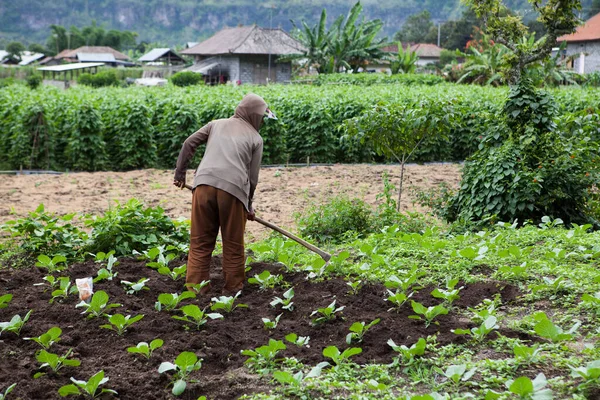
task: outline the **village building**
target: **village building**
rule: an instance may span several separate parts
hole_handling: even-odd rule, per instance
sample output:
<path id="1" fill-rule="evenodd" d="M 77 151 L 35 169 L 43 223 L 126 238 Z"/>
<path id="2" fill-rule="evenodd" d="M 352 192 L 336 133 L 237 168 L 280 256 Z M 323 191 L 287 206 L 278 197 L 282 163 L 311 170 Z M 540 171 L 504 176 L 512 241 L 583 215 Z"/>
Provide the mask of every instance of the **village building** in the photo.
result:
<path id="1" fill-rule="evenodd" d="M 43 53 L 36 53 L 28 51 L 24 51 L 20 53 L 20 60 L 12 60 L 8 57 L 9 53 L 4 50 L 0 50 L 0 65 L 14 65 L 25 66 L 33 64 L 39 61 L 45 57 Z"/>
<path id="2" fill-rule="evenodd" d="M 562 36 L 557 39 L 558 43 L 566 42 L 567 44 L 563 54 L 564 57 L 572 59 L 571 65 L 575 72 L 582 74 L 592 73 L 600 71 L 600 13 L 594 16 L 585 23 L 585 25 L 578 27 L 575 33 Z"/>
<path id="3" fill-rule="evenodd" d="M 184 64 L 185 60 L 178 54 L 170 48 L 155 48 L 138 59 L 138 61 L 146 65 L 162 65 L 167 66 Z"/>
<path id="4" fill-rule="evenodd" d="M 224 83 L 230 81 L 238 83 L 264 84 L 277 82 L 281 83 L 290 82 L 292 70 L 291 62 L 282 57 L 299 54 L 303 54 L 306 50 L 302 44 L 281 29 L 266 29 L 254 25 L 252 26 L 223 29 L 210 38 L 192 47 L 182 51 L 182 55 L 194 56 L 194 64 L 186 70 L 204 74 L 206 83 Z"/>
<path id="5" fill-rule="evenodd" d="M 40 64 L 49 66 L 69 63 L 92 62 L 100 62 L 106 65 L 115 67 L 122 66 L 133 66 L 135 65 L 128 56 L 108 46 L 83 46 L 76 49 L 65 49 L 53 57 L 48 57 L 41 61 Z"/>

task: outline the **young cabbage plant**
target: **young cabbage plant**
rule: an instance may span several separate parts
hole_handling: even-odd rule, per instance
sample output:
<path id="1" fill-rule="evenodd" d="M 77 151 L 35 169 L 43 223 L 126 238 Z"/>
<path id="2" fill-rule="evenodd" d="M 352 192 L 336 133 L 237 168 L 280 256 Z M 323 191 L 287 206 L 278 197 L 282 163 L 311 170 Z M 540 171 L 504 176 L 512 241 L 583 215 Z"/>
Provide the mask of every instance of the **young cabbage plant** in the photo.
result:
<path id="1" fill-rule="evenodd" d="M 2 309 L 8 307 L 8 302 L 9 304 L 13 297 L 13 295 L 11 294 L 7 294 L 0 296 L 0 309 Z"/>
<path id="2" fill-rule="evenodd" d="M 583 294 L 582 299 L 582 301 L 586 307 L 590 308 L 595 311 L 596 315 L 600 315 L 600 292 L 598 292 L 592 295 L 590 294 Z"/>
<path id="3" fill-rule="evenodd" d="M 272 368 L 278 360 L 276 358 L 280 350 L 285 350 L 287 347 L 282 341 L 271 339 L 270 338 L 268 344 L 258 347 L 253 350 L 242 350 L 241 354 L 248 357 L 246 363 L 258 368 Z"/>
<path id="4" fill-rule="evenodd" d="M 174 374 L 171 379 L 173 386 L 172 392 L 174 396 L 179 396 L 185 391 L 188 381 L 190 381 L 190 375 L 201 368 L 202 364 L 202 359 L 200 359 L 192 352 L 182 352 L 177 357 L 173 363 L 167 362 L 162 362 L 157 370 L 160 374 L 170 371 L 174 371 Z"/>
<path id="5" fill-rule="evenodd" d="M 171 270 L 168 266 L 163 266 L 158 268 L 158 273 L 169 277 L 173 280 L 176 281 L 181 278 L 185 278 L 187 269 L 186 263 L 182 265 Z"/>
<path id="6" fill-rule="evenodd" d="M 18 315 L 13 316 L 10 321 L 6 322 L 0 322 L 0 335 L 5 331 L 13 333 L 20 337 L 20 333 L 25 324 L 29 319 L 33 310 L 31 310 L 22 318 Z"/>
<path id="7" fill-rule="evenodd" d="M 559 277 L 552 279 L 547 277 L 543 277 L 543 283 L 536 285 L 531 285 L 530 287 L 533 293 L 536 293 L 542 291 L 547 291 L 551 292 L 556 293 L 566 292 L 572 288 L 573 288 L 573 284 L 569 282 L 563 277 Z"/>
<path id="8" fill-rule="evenodd" d="M 280 319 L 283 314 L 279 314 L 272 322 L 269 318 L 262 318 L 263 326 L 265 330 L 271 330 L 276 328 L 278 324 Z"/>
<path id="9" fill-rule="evenodd" d="M 93 279 L 94 283 L 99 282 L 106 280 L 113 281 L 111 280 L 119 274 L 117 272 L 113 271 L 113 267 L 119 264 L 116 257 L 114 257 L 114 251 L 110 251 L 106 256 L 104 253 L 99 253 L 96 256 L 96 262 L 99 262 L 99 255 L 103 255 L 105 256 L 100 258 L 100 261 L 106 261 L 107 263 L 106 267 L 102 268 L 97 272 L 97 277 Z"/>
<path id="10" fill-rule="evenodd" d="M 168 270 L 168 265 L 176 256 L 176 254 L 172 253 L 165 254 L 165 249 L 161 246 L 151 249 L 147 252 L 144 252 L 146 258 L 153 261 L 147 263 L 146 266 L 154 269 L 167 268 Z"/>
<path id="11" fill-rule="evenodd" d="M 349 293 L 349 294 L 356 295 L 357 295 L 361 288 L 362 288 L 363 284 L 362 280 L 358 280 L 354 281 L 350 281 L 346 283 L 350 288 Z"/>
<path id="12" fill-rule="evenodd" d="M 76 307 L 84 307 L 82 314 L 88 314 L 88 318 L 100 317 L 106 315 L 108 311 L 114 308 L 120 307 L 122 305 L 115 303 L 109 304 L 109 296 L 103 291 L 99 291 L 94 293 L 91 300 L 89 304 L 82 300 Z"/>
<path id="13" fill-rule="evenodd" d="M 439 325 L 438 321 L 433 321 L 437 316 L 441 315 L 445 315 L 448 313 L 448 309 L 441 305 L 426 307 L 420 303 L 413 301 L 410 302 L 414 312 L 419 315 L 412 315 L 408 318 L 420 320 L 425 320 L 425 326 L 429 327 L 432 322 L 437 325 Z"/>
<path id="14" fill-rule="evenodd" d="M 444 371 L 436 367 L 436 370 L 445 376 L 453 385 L 456 391 L 460 383 L 461 382 L 466 382 L 474 375 L 476 371 L 476 367 L 473 368 L 467 371 L 466 365 L 462 364 L 460 365 L 451 365 Z"/>
<path id="15" fill-rule="evenodd" d="M 100 328 L 108 329 L 116 331 L 119 336 L 123 335 L 134 323 L 142 319 L 145 315 L 138 315 L 134 317 L 130 315 L 125 316 L 121 314 L 115 314 L 107 317 L 110 324 L 101 325 Z"/>
<path id="16" fill-rule="evenodd" d="M 62 367 L 67 366 L 76 367 L 80 366 L 81 362 L 77 359 L 73 359 L 69 358 L 74 350 L 70 348 L 64 356 L 59 356 L 56 354 L 50 353 L 45 350 L 39 351 L 36 356 L 37 361 L 41 363 L 40 369 L 48 367 L 54 372 L 57 373 Z M 40 377 L 44 373 L 38 373 L 34 375 L 34 379 Z"/>
<path id="17" fill-rule="evenodd" d="M 452 332 L 458 335 L 466 334 L 471 336 L 475 341 L 480 342 L 490 333 L 495 330 L 499 329 L 497 322 L 497 318 L 494 316 L 490 316 L 483 321 L 479 327 L 475 327 L 470 330 L 466 329 L 453 329 Z"/>
<path id="18" fill-rule="evenodd" d="M 35 342 L 39 344 L 43 349 L 48 350 L 56 342 L 60 341 L 60 337 L 63 331 L 58 327 L 52 327 L 45 333 L 37 337 L 29 338 L 24 338 L 24 340 L 30 340 Z"/>
<path id="19" fill-rule="evenodd" d="M 7 395 L 11 393 L 16 386 L 17 384 L 15 383 L 11 385 L 2 393 L 0 393 L 0 400 L 6 400 L 8 399 Z"/>
<path id="20" fill-rule="evenodd" d="M 413 266 L 410 271 L 408 271 L 400 277 L 392 275 L 386 280 L 384 284 L 387 289 L 396 290 L 400 290 L 403 292 L 408 292 L 413 286 L 417 284 L 419 278 L 426 274 L 418 271 L 418 266 Z"/>
<path id="21" fill-rule="evenodd" d="M 577 331 L 581 324 L 578 320 L 568 331 L 565 331 L 560 327 L 552 323 L 547 317 L 545 313 L 541 312 L 536 314 L 534 318 L 537 322 L 533 330 L 540 336 L 550 340 L 554 343 L 571 340 L 575 338 Z"/>
<path id="22" fill-rule="evenodd" d="M 43 280 L 47 282 L 43 282 L 34 284 L 34 286 L 48 286 L 50 290 L 59 287 L 60 283 L 60 280 L 63 278 L 70 279 L 67 277 L 61 277 L 57 278 L 52 275 L 48 275 L 43 278 Z M 47 291 L 48 289 L 44 290 Z"/>
<path id="23" fill-rule="evenodd" d="M 290 386 L 291 390 L 288 395 L 297 395 L 301 387 L 303 382 L 308 379 L 319 377 L 322 373 L 322 369 L 330 365 L 328 362 L 321 362 L 311 369 L 309 373 L 305 377 L 301 370 L 295 374 L 291 374 L 290 372 L 278 370 L 273 372 L 273 376 L 279 383 Z"/>
<path id="24" fill-rule="evenodd" d="M 132 347 L 128 347 L 127 350 L 130 353 L 143 355 L 148 360 L 151 358 L 153 351 L 158 349 L 163 346 L 164 342 L 162 339 L 153 339 L 149 344 L 146 342 L 139 342 L 136 346 Z"/>
<path id="25" fill-rule="evenodd" d="M 346 337 L 346 343 L 351 345 L 352 341 L 362 342 L 365 334 L 371 327 L 379 323 L 380 319 L 378 318 L 367 324 L 364 322 L 356 322 L 351 325 L 349 329 L 350 333 Z"/>
<path id="26" fill-rule="evenodd" d="M 468 310 L 473 313 L 472 320 L 474 323 L 479 324 L 486 320 L 489 316 L 496 316 L 497 312 L 497 308 L 501 303 L 501 298 L 499 294 L 492 300 L 488 299 L 484 299 L 481 303 L 474 308 L 469 307 Z"/>
<path id="27" fill-rule="evenodd" d="M 524 376 L 516 379 L 507 381 L 505 385 L 508 389 L 510 393 L 516 394 L 520 399 L 541 400 L 550 400 L 554 397 L 550 388 L 546 388 L 547 382 L 545 375 L 540 372 L 533 381 L 529 378 Z"/>
<path id="28" fill-rule="evenodd" d="M 221 296 L 217 298 L 215 296 L 210 300 L 215 303 L 211 307 L 212 311 L 222 310 L 227 313 L 230 313 L 237 308 L 248 308 L 248 305 L 242 303 L 234 305 L 236 299 L 241 295 L 241 291 L 238 291 L 235 296 Z"/>
<path id="29" fill-rule="evenodd" d="M 286 292 L 283 293 L 283 298 L 277 297 L 276 297 L 271 301 L 270 306 L 275 307 L 280 304 L 282 305 L 282 309 L 286 310 L 291 311 L 294 309 L 292 300 L 295 294 L 293 288 L 289 288 Z"/>
<path id="30" fill-rule="evenodd" d="M 362 353 L 362 349 L 355 347 L 346 349 L 342 352 L 335 346 L 327 346 L 323 351 L 323 356 L 331 359 L 336 366 L 338 366 L 349 362 L 351 357 L 355 355 Z"/>
<path id="31" fill-rule="evenodd" d="M 158 296 L 158 300 L 155 304 L 155 308 L 159 311 L 163 309 L 170 311 L 175 309 L 184 300 L 189 299 L 196 298 L 196 296 L 193 292 L 185 291 L 180 294 L 174 293 L 163 293 Z"/>
<path id="32" fill-rule="evenodd" d="M 584 381 L 578 385 L 578 388 L 583 391 L 587 390 L 587 389 L 592 387 L 596 387 L 600 385 L 600 360 L 597 360 L 590 362 L 584 367 L 580 367 L 576 368 L 572 366 L 569 366 L 571 370 L 571 376 L 574 378 L 580 378 Z"/>
<path id="33" fill-rule="evenodd" d="M 74 383 L 60 387 L 58 392 L 61 397 L 76 395 L 74 396 L 86 395 L 92 398 L 96 398 L 106 393 L 117 395 L 118 393 L 114 390 L 102 388 L 99 393 L 98 388 L 108 382 L 109 378 L 105 376 L 104 372 L 102 369 L 88 380 L 89 381 L 77 380 L 72 377 L 69 379 Z"/>
<path id="34" fill-rule="evenodd" d="M 394 292 L 388 289 L 387 290 L 389 296 L 383 300 L 388 301 L 395 306 L 390 308 L 389 307 L 388 312 L 395 310 L 396 311 L 400 311 L 401 308 L 406 302 L 409 299 L 413 296 L 414 292 L 412 292 L 408 295 L 402 291 L 398 289 Z"/>
<path id="35" fill-rule="evenodd" d="M 452 279 L 446 278 L 446 290 L 435 288 L 431 293 L 433 297 L 443 299 L 446 306 L 450 307 L 452 303 L 460 297 L 459 292 L 465 287 L 463 286 L 456 289 L 455 288 L 459 281 L 459 278 Z"/>
<path id="36" fill-rule="evenodd" d="M 201 310 L 198 306 L 193 304 L 183 306 L 179 309 L 183 314 L 183 316 L 173 316 L 172 318 L 185 322 L 189 324 L 194 327 L 198 330 L 207 323 L 209 318 L 214 320 L 215 319 L 223 319 L 223 315 L 218 313 L 205 313 L 205 310 Z"/>
<path id="37" fill-rule="evenodd" d="M 59 287 L 52 292 L 52 297 L 48 303 L 53 303 L 57 299 L 63 300 L 67 298 L 71 294 L 79 292 L 76 286 L 71 286 L 71 280 L 67 277 L 61 277 L 57 279 L 58 286 Z"/>
<path id="38" fill-rule="evenodd" d="M 515 344 L 513 347 L 513 351 L 514 355 L 518 362 L 523 362 L 527 364 L 536 362 L 541 351 L 538 344 L 536 344 L 530 347 L 523 345 Z"/>
<path id="39" fill-rule="evenodd" d="M 320 308 L 314 311 L 310 315 L 311 317 L 316 316 L 318 317 L 312 319 L 312 324 L 317 325 L 334 320 L 337 316 L 336 314 L 341 312 L 346 306 L 336 307 L 336 300 L 335 300 L 325 308 Z"/>
<path id="40" fill-rule="evenodd" d="M 151 279 L 147 278 L 141 278 L 136 282 L 132 282 L 124 280 L 121 281 L 121 283 L 124 287 L 124 289 L 128 295 L 135 295 L 139 293 L 143 290 L 149 290 L 149 289 L 146 285 L 146 283 Z"/>
<path id="41" fill-rule="evenodd" d="M 53 273 L 61 271 L 67 268 L 66 260 L 67 261 L 65 256 L 61 255 L 57 255 L 52 258 L 43 254 L 38 256 L 35 266 L 40 268 L 44 268 L 48 270 L 48 272 Z"/>
<path id="42" fill-rule="evenodd" d="M 397 352 L 402 359 L 396 358 L 395 359 L 392 365 L 393 366 L 400 364 L 400 363 L 405 366 L 409 366 L 413 364 L 416 360 L 416 356 L 421 356 L 424 354 L 426 347 L 426 341 L 424 338 L 420 338 L 418 341 L 409 347 L 402 345 L 398 346 L 392 339 L 389 339 L 387 343 L 393 350 Z"/>
<path id="43" fill-rule="evenodd" d="M 255 284 L 259 285 L 260 291 L 264 290 L 271 289 L 278 285 L 282 283 L 283 279 L 283 276 L 278 274 L 272 275 L 268 270 L 264 270 L 263 272 L 248 279 L 249 284 Z"/>
<path id="44" fill-rule="evenodd" d="M 210 281 L 202 281 L 201 283 L 195 284 L 186 284 L 186 288 L 196 294 L 201 294 L 202 289 L 207 286 L 210 285 Z"/>
<path id="45" fill-rule="evenodd" d="M 286 334 L 285 338 L 287 341 L 299 347 L 310 347 L 309 343 L 310 339 L 310 336 L 302 337 L 304 336 L 299 336 L 295 333 L 291 333 L 287 335 Z"/>

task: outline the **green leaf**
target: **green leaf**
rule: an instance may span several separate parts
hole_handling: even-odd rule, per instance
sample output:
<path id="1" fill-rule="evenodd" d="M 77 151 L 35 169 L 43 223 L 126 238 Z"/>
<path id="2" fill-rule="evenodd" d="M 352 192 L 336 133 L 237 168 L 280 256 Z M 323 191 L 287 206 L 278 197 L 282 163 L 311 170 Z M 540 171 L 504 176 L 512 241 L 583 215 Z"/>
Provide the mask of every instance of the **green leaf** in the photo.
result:
<path id="1" fill-rule="evenodd" d="M 81 394 L 81 393 L 78 387 L 72 384 L 68 384 L 70 385 L 66 385 L 59 388 L 58 392 L 61 397 L 64 397 L 72 395 L 77 395 Z"/>
<path id="2" fill-rule="evenodd" d="M 534 389 L 533 383 L 529 378 L 525 377 L 520 377 L 513 381 L 508 387 L 510 392 L 524 397 L 529 394 L 533 393 Z"/>
<path id="3" fill-rule="evenodd" d="M 340 352 L 339 349 L 335 346 L 327 346 L 323 351 L 323 355 L 326 357 L 334 359 L 340 356 Z"/>
<path id="4" fill-rule="evenodd" d="M 176 381 L 175 380 L 172 391 L 173 395 L 178 396 L 182 394 L 185 391 L 186 387 L 186 383 L 184 380 L 180 379 Z"/>
<path id="5" fill-rule="evenodd" d="M 183 352 L 178 355 L 178 356 L 175 361 L 176 365 L 183 370 L 185 370 L 189 367 L 194 365 L 198 360 L 198 359 L 195 353 L 191 352 Z"/>

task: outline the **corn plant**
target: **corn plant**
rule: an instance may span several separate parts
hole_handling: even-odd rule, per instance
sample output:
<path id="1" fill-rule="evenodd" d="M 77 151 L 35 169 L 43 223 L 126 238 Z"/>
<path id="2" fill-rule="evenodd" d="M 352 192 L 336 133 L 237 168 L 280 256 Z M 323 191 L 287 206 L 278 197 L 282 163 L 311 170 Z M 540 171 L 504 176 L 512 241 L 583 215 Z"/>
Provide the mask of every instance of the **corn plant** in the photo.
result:
<path id="1" fill-rule="evenodd" d="M 56 299 L 60 299 L 64 300 L 71 294 L 79 292 L 76 286 L 71 286 L 71 280 L 67 277 L 61 277 L 56 280 L 56 282 L 58 285 L 57 289 L 53 290 L 51 299 L 50 299 L 49 303 L 53 303 Z"/>
<path id="2" fill-rule="evenodd" d="M 388 297 L 383 300 L 388 301 L 395 306 L 390 308 L 389 307 L 388 312 L 393 310 L 400 311 L 401 307 L 406 303 L 406 301 L 412 297 L 414 293 L 412 292 L 408 295 L 404 292 L 400 290 L 396 290 L 396 292 L 392 292 L 390 289 L 386 289 L 388 293 Z"/>
<path id="3" fill-rule="evenodd" d="M 268 318 L 262 318 L 263 326 L 265 330 L 268 330 L 275 329 L 277 326 L 281 317 L 284 314 L 280 314 L 272 321 Z"/>
<path id="4" fill-rule="evenodd" d="M 283 276 L 278 274 L 272 275 L 268 270 L 264 270 L 263 272 L 248 279 L 249 284 L 255 284 L 259 285 L 260 290 L 264 290 L 271 289 L 278 285 L 282 283 L 283 279 Z"/>
<path id="5" fill-rule="evenodd" d="M 58 327 L 52 327 L 45 333 L 37 337 L 29 338 L 24 338 L 24 340 L 30 340 L 35 342 L 39 344 L 43 349 L 47 350 L 56 342 L 60 341 L 60 337 L 63 331 Z"/>
<path id="6" fill-rule="evenodd" d="M 349 329 L 351 331 L 346 337 L 346 343 L 351 345 L 352 341 L 362 342 L 364 336 L 369 329 L 380 322 L 379 317 L 368 324 L 364 322 L 356 322 L 351 325 Z"/>
<path id="7" fill-rule="evenodd" d="M 119 336 L 123 335 L 131 325 L 140 320 L 145 316 L 143 315 L 138 315 L 134 317 L 130 315 L 125 316 L 121 314 L 115 314 L 108 317 L 109 324 L 106 324 L 99 326 L 104 329 L 108 329 L 116 331 Z"/>
<path id="8" fill-rule="evenodd" d="M 291 311 L 294 309 L 292 300 L 295 294 L 293 288 L 289 288 L 286 292 L 283 293 L 283 298 L 277 297 L 276 297 L 271 301 L 270 306 L 275 307 L 280 304 L 282 305 L 282 309 L 286 310 Z"/>
<path id="9" fill-rule="evenodd" d="M 248 308 L 247 304 L 240 303 L 234 305 L 236 299 L 241 295 L 241 291 L 238 291 L 235 296 L 221 296 L 217 298 L 215 296 L 210 300 L 215 303 L 211 306 L 211 310 L 214 311 L 218 310 L 222 310 L 227 313 L 230 313 L 237 308 Z"/>
<path id="10" fill-rule="evenodd" d="M 291 333 L 287 335 L 286 334 L 285 338 L 287 341 L 299 347 L 309 347 L 310 336 L 303 337 L 298 335 L 294 333 Z"/>
<path id="11" fill-rule="evenodd" d="M 82 300 L 76 307 L 84 307 L 82 314 L 88 314 L 88 318 L 100 317 L 105 315 L 110 310 L 114 308 L 120 307 L 122 305 L 115 303 L 109 304 L 109 296 L 103 291 L 99 291 L 94 293 L 91 300 L 89 304 Z"/>
<path id="12" fill-rule="evenodd" d="M 65 256 L 61 255 L 57 255 L 52 258 L 46 255 L 42 254 L 38 256 L 35 266 L 40 268 L 44 268 L 48 270 L 48 272 L 53 273 L 61 271 L 67 268 L 66 260 L 67 261 Z"/>
<path id="13" fill-rule="evenodd" d="M 70 348 L 64 356 L 59 356 L 56 354 L 50 353 L 45 350 L 39 351 L 36 356 L 37 361 L 41 363 L 40 369 L 48 367 L 54 372 L 57 373 L 62 367 L 66 366 L 77 367 L 81 364 L 80 360 L 76 359 L 69 359 L 73 351 Z M 39 373 L 33 376 L 37 378 L 43 374 Z"/>
<path id="14" fill-rule="evenodd" d="M 346 306 L 336 307 L 336 300 L 335 300 L 325 308 L 320 308 L 314 311 L 310 315 L 311 317 L 316 316 L 318 317 L 312 319 L 312 323 L 315 325 L 334 320 L 336 318 L 336 314 L 342 311 Z"/>
<path id="15" fill-rule="evenodd" d="M 388 340 L 387 344 L 402 357 L 402 360 L 395 358 L 393 365 L 396 365 L 401 362 L 403 365 L 408 366 L 412 365 L 416 360 L 416 356 L 420 356 L 424 354 L 426 347 L 426 341 L 424 338 L 420 338 L 418 341 L 409 347 L 402 345 L 399 346 L 391 339 Z"/>
<path id="16" fill-rule="evenodd" d="M 355 280 L 357 281 L 352 281 L 345 283 L 350 287 L 349 294 L 356 295 L 357 295 L 361 288 L 362 288 L 363 284 L 362 280 Z"/>
<path id="17" fill-rule="evenodd" d="M 222 319 L 223 315 L 216 313 L 205 313 L 205 310 L 201 310 L 197 305 L 192 304 L 190 305 L 185 305 L 179 309 L 183 314 L 183 316 L 173 316 L 172 318 L 183 321 L 193 326 L 198 330 L 207 323 L 209 318 L 212 319 Z"/>
<path id="18" fill-rule="evenodd" d="M 411 303 L 413 310 L 417 315 L 412 315 L 408 318 L 420 320 L 425 320 L 425 326 L 429 327 L 432 322 L 437 325 L 439 325 L 438 321 L 433 321 L 437 316 L 441 315 L 445 315 L 448 313 L 448 309 L 441 305 L 426 307 L 419 303 L 413 300 Z"/>
<path id="19" fill-rule="evenodd" d="M 98 271 L 97 276 L 94 280 L 94 283 L 106 280 L 113 281 L 111 280 L 119 274 L 113 271 L 113 267 L 119 264 L 116 257 L 114 257 L 114 250 L 106 254 L 101 252 L 96 255 L 96 262 L 106 261 L 107 263 L 106 267 L 102 268 Z"/>
<path id="20" fill-rule="evenodd" d="M 8 307 L 8 302 L 9 304 L 13 297 L 13 295 L 11 294 L 7 294 L 0 296 L 0 309 L 2 309 Z"/>
<path id="21" fill-rule="evenodd" d="M 346 349 L 342 352 L 335 346 L 327 346 L 323 351 L 323 356 L 331 359 L 336 366 L 338 366 L 349 362 L 349 359 L 353 356 L 362 353 L 362 349 L 355 347 Z"/>
<path id="22" fill-rule="evenodd" d="M 13 390 L 16 386 L 17 384 L 15 383 L 11 385 L 2 393 L 0 393 L 0 400 L 5 400 L 9 397 L 7 397 Z"/>
<path id="23" fill-rule="evenodd" d="M 466 334 L 471 336 L 475 341 L 480 342 L 491 332 L 498 329 L 497 318 L 494 316 L 489 316 L 486 320 L 482 322 L 480 326 L 469 329 L 453 329 L 452 332 L 458 335 Z"/>
<path id="24" fill-rule="evenodd" d="M 531 363 L 536 362 L 541 351 L 538 344 L 534 345 L 530 347 L 528 346 L 515 344 L 513 347 L 513 352 L 515 357 L 518 361 L 527 363 L 527 364 Z"/>
<path id="25" fill-rule="evenodd" d="M 155 308 L 160 312 L 163 308 L 168 311 L 173 310 L 178 307 L 179 303 L 184 300 L 189 299 L 196 298 L 196 295 L 192 292 L 186 291 L 180 294 L 174 293 L 163 293 L 158 296 L 158 300 L 155 304 Z"/>
<path id="26" fill-rule="evenodd" d="M 581 390 L 585 390 L 590 387 L 600 385 L 600 360 L 596 360 L 591 362 L 590 362 L 584 367 L 580 367 L 576 368 L 572 366 L 569 366 L 571 370 L 571 376 L 574 378 L 580 378 L 584 381 L 577 386 Z"/>
<path id="27" fill-rule="evenodd" d="M 524 376 L 516 379 L 507 381 L 505 384 L 510 393 L 516 394 L 521 399 L 536 400 L 553 399 L 552 389 L 546 388 L 547 382 L 545 375 L 540 372 L 533 381 L 529 378 Z"/>
<path id="28" fill-rule="evenodd" d="M 536 314 L 535 318 L 537 322 L 534 327 L 534 331 L 540 336 L 550 340 L 554 343 L 571 340 L 575 337 L 576 332 L 581 324 L 579 321 L 576 321 L 574 325 L 567 331 L 565 331 L 560 327 L 552 323 L 547 317 L 545 313 L 541 312 Z"/>
<path id="29" fill-rule="evenodd" d="M 164 342 L 162 339 L 153 339 L 149 344 L 146 342 L 139 342 L 136 346 L 132 347 L 128 347 L 127 350 L 129 353 L 138 354 L 142 354 L 146 359 L 150 360 L 153 351 L 163 346 Z"/>
<path id="30" fill-rule="evenodd" d="M 285 350 L 287 347 L 282 341 L 271 339 L 270 338 L 268 344 L 258 347 L 253 350 L 242 350 L 241 354 L 248 357 L 246 363 L 259 368 L 270 368 L 274 366 L 277 361 L 276 357 L 280 350 Z"/>
<path id="31" fill-rule="evenodd" d="M 162 374 L 169 371 L 173 371 L 175 372 L 171 379 L 171 383 L 173 384 L 172 395 L 178 396 L 184 392 L 190 377 L 191 373 L 200 369 L 202 365 L 202 359 L 200 359 L 192 352 L 182 352 L 177 357 L 173 363 L 167 362 L 162 362 L 157 371 Z"/>
<path id="32" fill-rule="evenodd" d="M 109 378 L 105 376 L 104 372 L 102 369 L 88 380 L 89 381 L 77 380 L 72 377 L 69 379 L 74 383 L 60 387 L 58 392 L 60 396 L 64 397 L 72 395 L 86 395 L 92 398 L 98 397 L 105 393 L 117 395 L 118 393 L 114 390 L 102 388 L 99 393 L 98 388 L 108 382 Z"/>
<path id="33" fill-rule="evenodd" d="M 121 281 L 121 283 L 124 287 L 124 289 L 128 295 L 132 295 L 137 294 L 143 290 L 148 290 L 150 289 L 146 286 L 146 284 L 149 280 L 149 278 L 141 278 L 136 282 L 132 282 L 124 280 Z"/>
<path id="34" fill-rule="evenodd" d="M 0 336 L 4 331 L 15 333 L 18 337 L 21 331 L 25 324 L 29 319 L 33 310 L 31 310 L 22 318 L 18 315 L 13 316 L 10 321 L 6 322 L 0 322 Z"/>
<path id="35" fill-rule="evenodd" d="M 460 297 L 459 292 L 465 287 L 463 286 L 456 289 L 455 288 L 459 281 L 459 278 L 452 279 L 446 278 L 446 289 L 441 289 L 435 288 L 431 293 L 433 297 L 443 299 L 446 306 L 450 307 L 452 303 Z"/>

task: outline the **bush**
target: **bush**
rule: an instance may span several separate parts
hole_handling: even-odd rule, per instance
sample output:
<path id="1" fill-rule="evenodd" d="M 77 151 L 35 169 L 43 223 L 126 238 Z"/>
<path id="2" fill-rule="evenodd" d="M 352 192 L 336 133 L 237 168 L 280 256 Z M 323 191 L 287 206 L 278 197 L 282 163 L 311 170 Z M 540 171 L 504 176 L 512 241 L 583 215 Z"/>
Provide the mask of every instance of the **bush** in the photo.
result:
<path id="1" fill-rule="evenodd" d="M 31 75 L 27 78 L 26 83 L 27 81 L 27 86 L 31 89 L 36 89 L 42 83 L 43 79 L 41 75 L 36 75 Z"/>
<path id="2" fill-rule="evenodd" d="M 399 74 L 389 75 L 385 73 L 361 73 L 355 74 L 338 73 L 334 74 L 319 74 L 313 82 L 317 85 L 334 84 L 343 84 L 367 86 L 378 84 L 394 84 L 417 85 L 435 85 L 444 82 L 443 78 L 439 76 L 430 74 Z"/>
<path id="3" fill-rule="evenodd" d="M 116 72 L 112 70 L 105 70 L 94 74 L 85 73 L 81 74 L 77 80 L 78 84 L 90 86 L 97 88 L 111 86 L 115 86 L 119 83 Z"/>
<path id="4" fill-rule="evenodd" d="M 182 71 L 175 74 L 171 77 L 171 82 L 175 85 L 181 87 L 196 85 L 203 83 L 203 77 L 201 74 L 189 71 Z"/>

